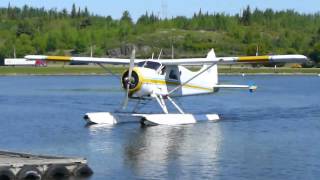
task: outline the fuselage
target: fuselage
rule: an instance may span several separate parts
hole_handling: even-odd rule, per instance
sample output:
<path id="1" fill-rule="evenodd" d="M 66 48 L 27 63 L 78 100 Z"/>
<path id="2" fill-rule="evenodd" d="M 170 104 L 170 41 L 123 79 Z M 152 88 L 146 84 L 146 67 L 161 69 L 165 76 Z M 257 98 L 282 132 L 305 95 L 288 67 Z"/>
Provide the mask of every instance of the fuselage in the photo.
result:
<path id="1" fill-rule="evenodd" d="M 157 62 L 151 61 L 146 61 L 144 62 L 140 62 L 137 67 L 134 67 L 132 74 L 132 78 L 130 82 L 130 97 L 147 97 L 153 94 L 160 95 L 164 96 L 169 94 L 172 90 L 179 86 L 181 86 L 175 91 L 170 96 L 182 96 L 204 94 L 211 93 L 215 92 L 214 85 L 217 84 L 217 72 L 201 75 L 196 78 L 185 84 L 183 84 L 200 72 L 193 72 L 182 66 L 164 66 Z M 127 81 L 125 80 L 128 75 L 128 70 L 122 76 L 122 85 L 125 90 L 127 86 Z"/>

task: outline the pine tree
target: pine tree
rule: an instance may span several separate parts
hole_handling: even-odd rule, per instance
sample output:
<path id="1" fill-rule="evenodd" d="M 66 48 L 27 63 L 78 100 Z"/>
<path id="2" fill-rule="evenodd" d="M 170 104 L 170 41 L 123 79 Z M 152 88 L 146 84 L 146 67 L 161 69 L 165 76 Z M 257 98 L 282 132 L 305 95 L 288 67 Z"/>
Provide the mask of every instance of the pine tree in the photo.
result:
<path id="1" fill-rule="evenodd" d="M 89 17 L 89 15 L 90 15 L 87 7 L 85 7 L 84 12 L 84 17 Z"/>
<path id="2" fill-rule="evenodd" d="M 251 24 L 251 12 L 249 4 L 245 10 L 244 10 L 242 15 L 241 22 L 243 25 L 248 26 Z"/>
<path id="3" fill-rule="evenodd" d="M 127 10 L 125 11 L 124 11 L 120 21 L 122 22 L 126 22 L 127 23 L 132 24 L 132 19 L 129 12 Z"/>
<path id="4" fill-rule="evenodd" d="M 80 16 L 81 18 L 81 10 L 79 6 L 77 14 L 78 19 Z"/>
<path id="5" fill-rule="evenodd" d="M 74 18 L 76 17 L 76 5 L 74 4 L 73 3 L 71 13 L 71 17 Z"/>

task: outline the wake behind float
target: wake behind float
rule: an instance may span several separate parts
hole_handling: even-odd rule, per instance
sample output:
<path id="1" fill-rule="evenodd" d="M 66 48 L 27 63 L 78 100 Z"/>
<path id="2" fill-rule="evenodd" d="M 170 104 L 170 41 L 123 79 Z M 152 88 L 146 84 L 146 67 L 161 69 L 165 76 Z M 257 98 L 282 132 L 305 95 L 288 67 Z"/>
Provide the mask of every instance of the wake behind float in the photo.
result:
<path id="1" fill-rule="evenodd" d="M 87 161 L 83 158 L 71 158 L 67 157 L 47 156 L 27 154 L 23 153 L 19 153 L 4 151 L 0 151 L 0 180 L 26 180 L 24 179 L 32 180 L 46 180 L 67 179 L 71 178 L 78 179 L 85 179 L 90 177 L 93 173 L 92 169 L 87 165 Z"/>

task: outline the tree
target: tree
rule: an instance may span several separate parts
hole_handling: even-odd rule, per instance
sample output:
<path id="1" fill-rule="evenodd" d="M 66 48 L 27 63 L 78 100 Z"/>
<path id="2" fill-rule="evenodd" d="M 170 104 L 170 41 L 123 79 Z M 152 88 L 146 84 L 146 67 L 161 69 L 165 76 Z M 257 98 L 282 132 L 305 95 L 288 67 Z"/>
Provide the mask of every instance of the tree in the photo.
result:
<path id="1" fill-rule="evenodd" d="M 192 18 L 181 16 L 173 17 L 169 19 L 161 19 L 152 12 L 146 13 L 138 18 L 137 23 L 133 22 L 129 12 L 125 10 L 120 19 L 114 19 L 110 16 L 91 15 L 86 7 L 82 10 L 73 3 L 69 13 L 66 9 L 60 11 L 56 9 L 35 8 L 28 6 L 20 7 L 14 7 L 9 4 L 7 8 L 0 8 L 0 54 L 10 56 L 14 45 L 19 44 L 19 49 L 25 52 L 35 51 L 42 54 L 64 52 L 74 49 L 79 53 L 84 53 L 88 51 L 87 47 L 94 43 L 99 54 L 104 54 L 109 49 L 116 49 L 129 43 L 136 44 L 147 49 L 164 48 L 164 52 L 169 52 L 174 38 L 175 49 L 182 56 L 199 56 L 214 46 L 219 54 L 224 56 L 249 54 L 254 56 L 255 50 L 255 44 L 259 44 L 260 54 L 268 54 L 301 53 L 308 54 L 314 62 L 319 62 L 320 46 L 320 13 L 310 14 L 302 14 L 291 10 L 275 11 L 271 9 L 262 10 L 256 9 L 252 12 L 249 6 L 245 7 L 241 14 L 229 15 L 218 13 L 211 14 L 202 10 L 194 14 Z M 26 40 L 30 41 L 31 45 L 27 43 L 22 45 Z"/>
<path id="2" fill-rule="evenodd" d="M 253 32 L 249 31 L 246 33 L 245 34 L 242 42 L 245 44 L 249 44 L 253 42 L 254 38 L 252 33 Z"/>
<path id="3" fill-rule="evenodd" d="M 246 9 L 243 11 L 242 16 L 240 20 L 243 25 L 248 26 L 251 24 L 251 12 L 249 4 Z"/>
<path id="4" fill-rule="evenodd" d="M 77 17 L 80 18 L 81 16 L 81 11 L 80 7 L 78 8 Z"/>
<path id="5" fill-rule="evenodd" d="M 33 41 L 32 45 L 35 49 L 37 54 L 45 54 L 47 45 L 47 41 L 45 37 L 38 35 L 37 35 Z"/>
<path id="6" fill-rule="evenodd" d="M 89 17 L 90 14 L 87 7 L 85 7 L 83 14 L 84 17 Z"/>
<path id="7" fill-rule="evenodd" d="M 46 48 L 46 51 L 53 51 L 57 49 L 58 43 L 57 36 L 56 36 L 52 33 L 51 32 L 48 36 Z"/>
<path id="8" fill-rule="evenodd" d="M 85 52 L 87 47 L 89 43 L 88 43 L 83 35 L 79 34 L 79 35 L 76 40 L 75 45 L 75 53 L 79 54 Z"/>
<path id="9" fill-rule="evenodd" d="M 73 18 L 75 18 L 77 13 L 76 10 L 76 5 L 74 4 L 72 5 L 71 16 Z"/>
<path id="10" fill-rule="evenodd" d="M 130 25 L 132 25 L 133 24 L 132 19 L 129 12 L 127 11 L 128 10 L 124 11 L 120 20 L 121 23 L 126 23 Z"/>
<path id="11" fill-rule="evenodd" d="M 123 41 L 127 40 L 128 37 L 131 31 L 131 26 L 130 26 L 127 24 L 123 24 L 119 27 L 118 32 L 118 36 L 121 41 Z"/>
<path id="12" fill-rule="evenodd" d="M 313 49 L 309 55 L 312 61 L 314 61 L 316 63 L 320 63 L 320 43 L 317 43 L 313 48 Z"/>
<path id="13" fill-rule="evenodd" d="M 31 37 L 29 35 L 23 34 L 17 39 L 16 48 L 16 53 L 17 57 L 23 57 L 27 54 L 34 54 L 36 50 L 35 49 L 31 42 Z"/>
<path id="14" fill-rule="evenodd" d="M 68 12 L 67 9 L 64 8 L 62 11 L 62 13 L 63 17 L 67 17 L 68 16 Z"/>
<path id="15" fill-rule="evenodd" d="M 312 36 L 310 44 L 311 46 L 315 46 L 316 43 L 320 42 L 320 28 L 319 28 L 316 33 L 316 34 Z"/>
<path id="16" fill-rule="evenodd" d="M 16 32 L 16 35 L 19 36 L 22 34 L 26 34 L 32 36 L 33 36 L 34 31 L 33 28 L 34 26 L 28 21 L 24 20 L 24 21 L 19 22 Z"/>

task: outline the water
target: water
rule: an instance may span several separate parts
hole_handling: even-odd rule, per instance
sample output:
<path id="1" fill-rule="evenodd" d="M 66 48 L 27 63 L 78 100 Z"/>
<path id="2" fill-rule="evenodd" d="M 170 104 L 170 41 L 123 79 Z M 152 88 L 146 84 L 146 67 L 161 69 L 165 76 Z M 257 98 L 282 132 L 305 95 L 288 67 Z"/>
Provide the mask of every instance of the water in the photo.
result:
<path id="1" fill-rule="evenodd" d="M 123 93 L 119 86 L 118 80 L 111 77 L 97 76 L 33 76 L 31 77 L 0 77 L 0 119 L 1 123 L 0 132 L 0 149 L 45 154 L 72 156 L 83 156 L 87 158 L 95 173 L 92 179 L 96 180 L 113 179 L 196 179 L 200 178 L 217 179 L 318 179 L 320 175 L 320 94 L 320 78 L 316 76 L 224 76 L 220 78 L 221 82 L 239 84 L 254 83 L 259 86 L 257 93 L 252 93 L 242 90 L 222 90 L 217 94 L 204 96 L 188 97 L 179 100 L 186 112 L 217 113 L 221 115 L 222 120 L 216 123 L 203 123 L 172 127 L 160 126 L 143 128 L 138 124 L 122 124 L 114 127 L 102 126 L 94 126 L 86 127 L 82 117 L 84 113 L 92 111 L 111 111 L 117 108 L 122 101 Z M 147 104 L 145 110 L 159 109 L 156 104 Z"/>

